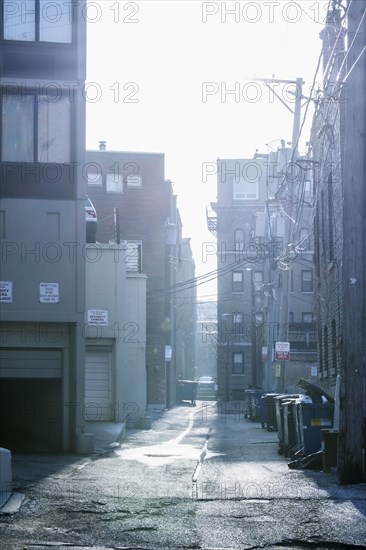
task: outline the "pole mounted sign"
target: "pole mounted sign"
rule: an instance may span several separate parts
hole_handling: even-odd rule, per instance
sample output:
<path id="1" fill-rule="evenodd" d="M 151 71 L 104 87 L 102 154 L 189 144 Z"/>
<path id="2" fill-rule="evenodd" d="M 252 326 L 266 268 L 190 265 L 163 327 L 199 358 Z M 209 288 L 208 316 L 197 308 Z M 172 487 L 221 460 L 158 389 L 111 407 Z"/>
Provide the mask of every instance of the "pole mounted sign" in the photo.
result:
<path id="1" fill-rule="evenodd" d="M 276 342 L 275 347 L 275 359 L 276 361 L 285 360 L 289 360 L 290 348 L 290 343 L 288 342 Z"/>

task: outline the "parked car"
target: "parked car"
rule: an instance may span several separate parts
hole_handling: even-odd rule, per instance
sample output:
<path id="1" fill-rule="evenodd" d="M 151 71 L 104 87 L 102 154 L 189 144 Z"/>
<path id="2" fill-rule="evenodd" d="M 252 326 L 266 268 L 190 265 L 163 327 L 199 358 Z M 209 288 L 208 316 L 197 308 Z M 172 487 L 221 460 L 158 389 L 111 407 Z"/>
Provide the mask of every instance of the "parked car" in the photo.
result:
<path id="1" fill-rule="evenodd" d="M 198 399 L 216 399 L 217 387 L 216 383 L 213 377 L 209 376 L 202 376 L 197 379 L 198 383 L 197 394 Z"/>
<path id="2" fill-rule="evenodd" d="M 86 195 L 85 202 L 85 208 L 86 230 L 86 243 L 94 243 L 96 240 L 97 225 L 98 225 L 97 217 L 97 213 L 95 208 L 90 198 Z"/>

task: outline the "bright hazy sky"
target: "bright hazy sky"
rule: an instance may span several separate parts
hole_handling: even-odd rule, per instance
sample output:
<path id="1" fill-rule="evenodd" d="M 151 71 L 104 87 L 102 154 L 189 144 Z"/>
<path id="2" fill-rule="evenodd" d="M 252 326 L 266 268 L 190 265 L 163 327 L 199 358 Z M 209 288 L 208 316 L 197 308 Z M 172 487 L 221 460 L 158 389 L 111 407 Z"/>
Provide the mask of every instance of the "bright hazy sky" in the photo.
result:
<path id="1" fill-rule="evenodd" d="M 304 95 L 309 93 L 321 48 L 320 36 L 326 13 L 327 1 L 270 0 L 234 2 L 203 2 L 196 0 L 146 0 L 133 2 L 100 0 L 90 3 L 88 11 L 88 29 L 87 148 L 97 148 L 99 140 L 106 140 L 108 150 L 165 152 L 165 177 L 173 182 L 183 223 L 183 236 L 190 237 L 198 276 L 217 267 L 215 258 L 203 263 L 202 248 L 215 241 L 206 226 L 206 205 L 216 200 L 216 177 L 212 175 L 203 180 L 202 171 L 204 163 L 215 163 L 217 158 L 251 158 L 257 149 L 261 152 L 269 152 L 266 144 L 278 139 L 291 140 L 293 118 L 291 114 L 256 78 L 271 77 L 293 81 L 300 76 L 305 80 Z M 215 294 L 215 283 L 199 286 L 199 297 L 203 299 Z M 275 90 L 291 100 L 290 89 L 278 86 Z M 299 150 L 304 150 L 308 132 L 304 132 Z M 228 92 L 236 88 L 240 97 Z M 274 141 L 270 146 L 275 150 L 279 143 Z"/>

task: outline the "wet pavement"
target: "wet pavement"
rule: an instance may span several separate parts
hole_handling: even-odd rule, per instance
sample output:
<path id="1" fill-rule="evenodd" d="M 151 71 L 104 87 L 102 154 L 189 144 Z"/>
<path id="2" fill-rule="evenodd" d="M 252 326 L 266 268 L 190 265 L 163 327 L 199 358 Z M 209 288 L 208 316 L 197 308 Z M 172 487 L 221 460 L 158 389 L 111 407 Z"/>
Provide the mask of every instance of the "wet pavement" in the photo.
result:
<path id="1" fill-rule="evenodd" d="M 37 550 L 53 548 L 128 549 L 175 549 L 324 548 L 343 548 L 366 547 L 366 485 L 339 487 L 333 473 L 288 469 L 288 460 L 277 453 L 278 433 L 265 431 L 260 424 L 247 421 L 240 409 L 224 410 L 212 402 L 197 402 L 197 406 L 181 405 L 165 412 L 151 411 L 153 422 L 151 431 L 128 430 L 127 437 L 120 446 L 106 453 L 89 457 L 66 455 L 19 455 L 13 457 L 14 490 L 26 496 L 18 513 L 0 517 L 0 550 Z"/>

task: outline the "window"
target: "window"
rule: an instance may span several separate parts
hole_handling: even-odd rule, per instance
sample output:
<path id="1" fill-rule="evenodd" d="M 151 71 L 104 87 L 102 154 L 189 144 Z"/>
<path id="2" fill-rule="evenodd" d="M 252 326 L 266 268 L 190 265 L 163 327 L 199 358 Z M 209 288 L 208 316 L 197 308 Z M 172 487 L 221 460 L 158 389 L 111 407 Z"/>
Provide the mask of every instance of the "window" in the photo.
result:
<path id="1" fill-rule="evenodd" d="M 242 229 L 237 229 L 235 230 L 234 239 L 234 245 L 235 251 L 242 251 L 244 250 L 245 238 L 244 230 Z"/>
<path id="2" fill-rule="evenodd" d="M 243 314 L 241 313 L 233 313 L 233 323 L 235 324 L 239 324 L 243 323 Z"/>
<path id="3" fill-rule="evenodd" d="M 87 174 L 87 182 L 89 186 L 102 186 L 103 179 L 102 178 L 102 173 L 100 172 L 94 172 L 88 171 Z"/>
<path id="4" fill-rule="evenodd" d="M 302 315 L 302 322 L 305 323 L 313 323 L 313 314 L 310 312 L 303 312 Z"/>
<path id="5" fill-rule="evenodd" d="M 123 193 L 123 176 L 120 174 L 113 173 L 113 174 L 110 173 L 106 175 L 106 191 L 109 193 Z"/>
<path id="6" fill-rule="evenodd" d="M 128 187 L 137 188 L 141 188 L 142 186 L 142 179 L 141 175 L 137 174 L 133 175 L 131 175 L 127 176 L 126 180 L 127 184 Z"/>
<path id="7" fill-rule="evenodd" d="M 309 230 L 306 228 L 302 228 L 300 231 L 299 235 L 299 239 L 300 241 L 299 245 L 302 250 L 309 250 Z"/>
<path id="8" fill-rule="evenodd" d="M 239 272 L 233 272 L 232 275 L 232 291 L 235 292 L 242 292 L 244 288 L 243 281 L 243 272 L 241 271 Z"/>
<path id="9" fill-rule="evenodd" d="M 294 312 L 290 311 L 289 314 L 289 323 L 292 324 L 294 323 Z"/>
<path id="10" fill-rule="evenodd" d="M 333 179 L 331 173 L 328 178 L 328 187 L 327 185 L 328 193 L 328 241 L 329 261 L 332 261 L 334 258 L 334 219 L 333 210 L 334 204 L 333 206 L 334 201 L 333 194 Z"/>
<path id="11" fill-rule="evenodd" d="M 232 354 L 232 373 L 235 374 L 244 374 L 244 355 L 245 354 L 236 352 Z"/>
<path id="12" fill-rule="evenodd" d="M 74 13 L 72 3 L 64 0 L 3 0 L 4 10 L 4 39 L 8 40 L 68 43 L 72 43 L 72 25 Z"/>
<path id="13" fill-rule="evenodd" d="M 301 291 L 304 292 L 313 292 L 313 272 L 309 270 L 305 270 L 301 272 Z"/>
<path id="14" fill-rule="evenodd" d="M 242 178 L 238 180 L 234 179 L 233 182 L 233 196 L 234 200 L 258 200 L 258 181 L 250 181 Z"/>
<path id="15" fill-rule="evenodd" d="M 304 184 L 304 197 L 305 199 L 309 199 L 313 197 L 313 189 L 312 182 L 310 181 L 305 181 Z"/>
<path id="16" fill-rule="evenodd" d="M 53 162 L 62 163 L 70 161 L 71 111 L 69 97 L 46 96 L 29 93 L 25 94 L 3 95 L 2 104 L 2 160 L 13 162 L 41 162 L 46 163 Z"/>
<path id="17" fill-rule="evenodd" d="M 255 290 L 257 291 L 262 289 L 264 278 L 264 276 L 263 271 L 254 271 L 253 275 L 254 281 Z"/>

